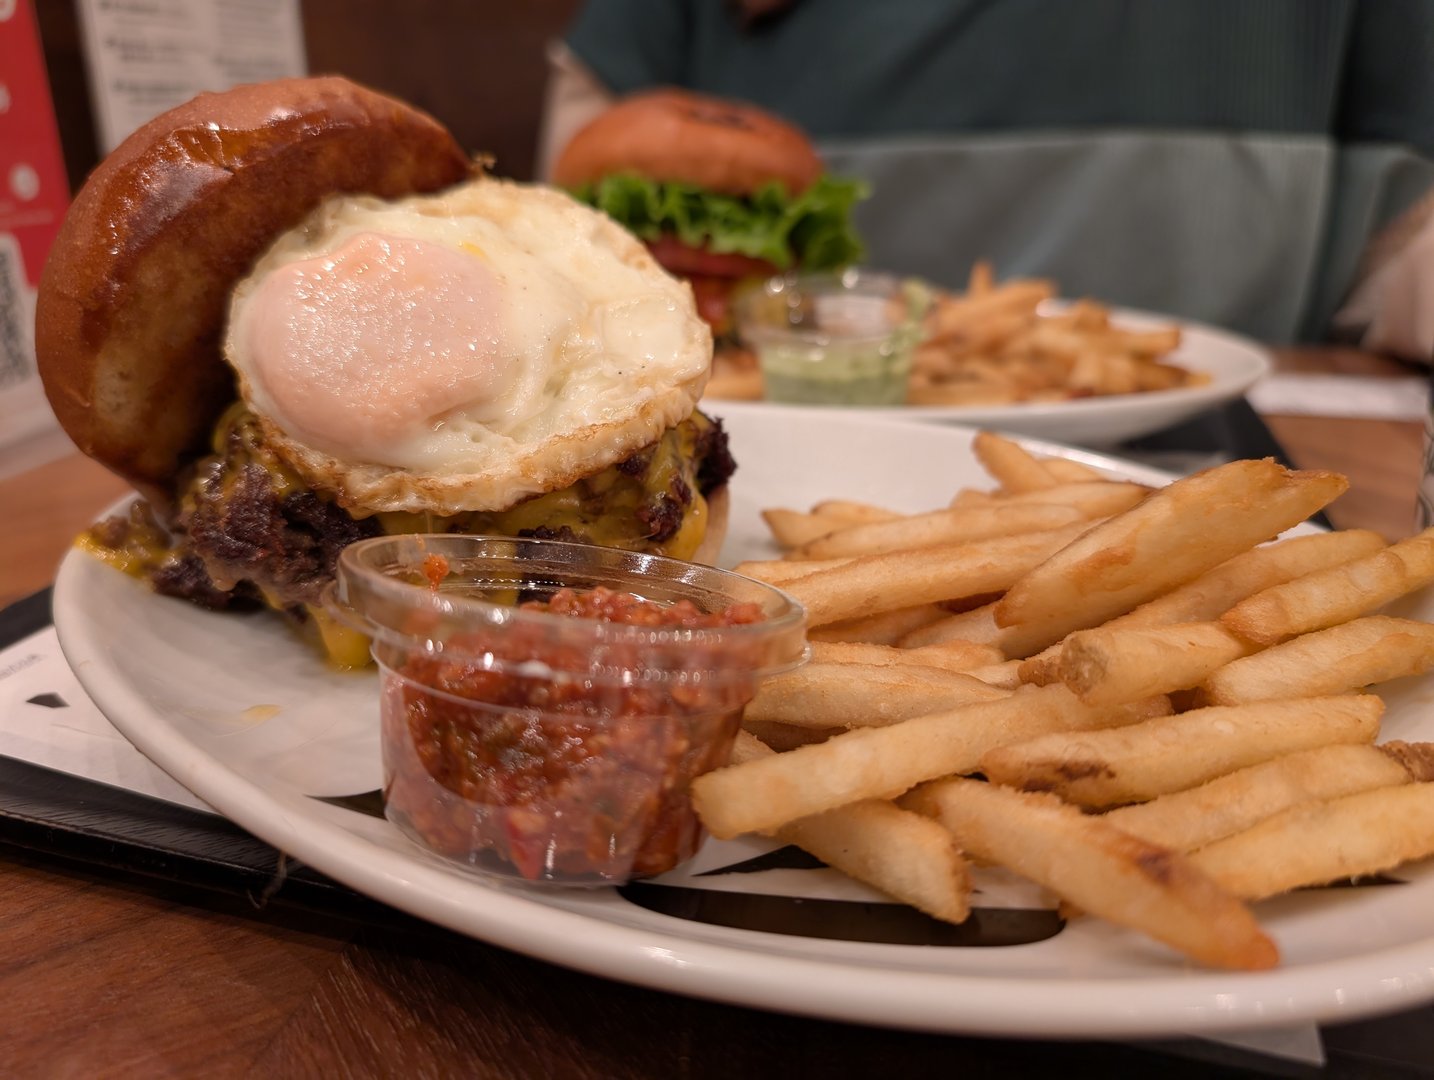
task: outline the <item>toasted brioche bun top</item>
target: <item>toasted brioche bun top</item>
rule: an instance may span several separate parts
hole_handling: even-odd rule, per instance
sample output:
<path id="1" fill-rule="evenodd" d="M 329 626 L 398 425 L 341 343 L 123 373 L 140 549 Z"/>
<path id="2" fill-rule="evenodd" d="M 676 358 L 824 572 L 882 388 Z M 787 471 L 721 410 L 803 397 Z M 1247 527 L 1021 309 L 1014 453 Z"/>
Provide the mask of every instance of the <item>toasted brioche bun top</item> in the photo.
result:
<path id="1" fill-rule="evenodd" d="M 793 125 L 752 105 L 673 88 L 632 94 L 601 114 L 575 135 L 554 164 L 553 181 L 573 188 L 613 173 L 632 172 L 657 181 L 690 183 L 720 194 L 744 196 L 775 180 L 796 195 L 818 180 L 824 168 L 807 136 Z"/>
<path id="2" fill-rule="evenodd" d="M 166 498 L 185 461 L 203 447 L 219 414 L 235 396 L 234 377 L 218 347 L 232 288 L 277 235 L 295 225 L 325 198 L 337 192 L 360 192 L 390 198 L 447 187 L 471 173 L 471 161 L 451 135 L 432 116 L 336 76 L 281 80 L 202 95 L 148 122 L 123 142 L 90 176 L 68 212 L 41 278 L 37 302 L 36 349 L 40 375 L 59 421 L 80 449 L 131 481 L 148 496 Z"/>

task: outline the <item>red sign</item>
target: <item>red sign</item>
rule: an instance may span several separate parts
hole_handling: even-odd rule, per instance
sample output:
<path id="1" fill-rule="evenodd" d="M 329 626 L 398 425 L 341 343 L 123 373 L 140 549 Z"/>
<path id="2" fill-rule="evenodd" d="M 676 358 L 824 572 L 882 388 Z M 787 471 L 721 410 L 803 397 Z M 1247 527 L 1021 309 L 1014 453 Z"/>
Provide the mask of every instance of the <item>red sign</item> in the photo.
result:
<path id="1" fill-rule="evenodd" d="M 68 202 L 68 186 L 41 44 L 31 0 L 0 0 L 0 234 L 10 234 L 18 241 L 28 285 L 33 289 Z"/>

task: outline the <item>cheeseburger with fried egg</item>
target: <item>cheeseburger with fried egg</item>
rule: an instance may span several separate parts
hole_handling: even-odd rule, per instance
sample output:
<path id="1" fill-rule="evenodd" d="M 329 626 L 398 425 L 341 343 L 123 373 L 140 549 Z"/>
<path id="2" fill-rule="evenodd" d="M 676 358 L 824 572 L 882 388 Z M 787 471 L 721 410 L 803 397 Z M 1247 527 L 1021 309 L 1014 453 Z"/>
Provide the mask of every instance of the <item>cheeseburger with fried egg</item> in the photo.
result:
<path id="1" fill-rule="evenodd" d="M 697 559 L 713 558 L 725 529 L 725 484 L 734 467 L 720 426 L 694 410 L 711 365 L 711 337 L 686 284 L 666 274 L 642 244 L 610 219 L 559 191 L 485 177 L 435 119 L 341 78 L 280 80 L 201 96 L 142 127 L 101 164 L 76 197 L 41 277 L 35 337 L 40 371 L 57 416 L 78 447 L 133 482 L 146 499 L 81 538 L 89 550 L 167 593 L 217 608 L 263 602 L 310 628 L 338 663 L 363 663 L 362 643 L 329 620 L 320 601 L 342 546 L 384 532 L 455 531 L 568 539 Z"/>

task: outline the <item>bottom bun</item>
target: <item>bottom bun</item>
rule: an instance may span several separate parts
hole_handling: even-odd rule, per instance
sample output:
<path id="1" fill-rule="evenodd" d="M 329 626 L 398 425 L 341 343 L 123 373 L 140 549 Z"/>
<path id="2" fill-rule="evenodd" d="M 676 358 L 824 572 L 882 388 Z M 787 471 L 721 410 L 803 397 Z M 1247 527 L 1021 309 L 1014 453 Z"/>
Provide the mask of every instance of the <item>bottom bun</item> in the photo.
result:
<path id="1" fill-rule="evenodd" d="M 703 539 L 694 552 L 691 561 L 715 566 L 727 533 L 730 508 L 729 487 L 725 484 L 706 497 L 707 503 L 707 520 L 706 531 Z"/>

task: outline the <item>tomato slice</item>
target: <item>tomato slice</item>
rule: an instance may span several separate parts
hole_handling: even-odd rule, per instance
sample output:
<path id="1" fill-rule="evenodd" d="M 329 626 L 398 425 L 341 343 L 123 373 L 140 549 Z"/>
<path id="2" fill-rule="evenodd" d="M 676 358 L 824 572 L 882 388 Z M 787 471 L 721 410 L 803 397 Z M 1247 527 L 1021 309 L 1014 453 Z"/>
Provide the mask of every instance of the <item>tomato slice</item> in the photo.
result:
<path id="1" fill-rule="evenodd" d="M 692 247 L 682 242 L 674 234 L 663 234 L 658 240 L 647 242 L 647 246 L 657 261 L 668 271 L 678 275 L 741 278 L 756 276 L 766 277 L 776 273 L 779 269 L 769 261 L 734 253 L 716 253 L 700 247 Z"/>

